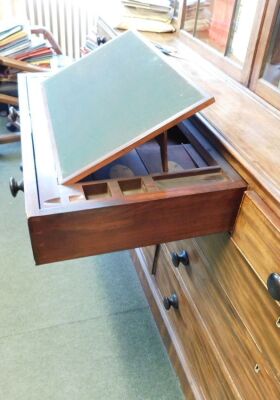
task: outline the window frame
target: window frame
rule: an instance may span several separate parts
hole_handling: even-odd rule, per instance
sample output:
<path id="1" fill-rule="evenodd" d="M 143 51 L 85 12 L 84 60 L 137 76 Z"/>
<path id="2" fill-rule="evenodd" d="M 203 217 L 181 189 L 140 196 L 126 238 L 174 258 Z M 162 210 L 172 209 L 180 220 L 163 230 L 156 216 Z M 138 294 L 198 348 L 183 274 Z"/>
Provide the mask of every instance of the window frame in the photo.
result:
<path id="1" fill-rule="evenodd" d="M 267 6 L 264 18 L 262 29 L 260 33 L 259 41 L 252 70 L 249 86 L 250 91 L 251 90 L 275 107 L 280 109 L 280 89 L 276 87 L 267 81 L 262 77 L 263 68 L 268 49 L 270 44 L 270 40 L 274 29 L 276 20 L 279 10 L 280 4 L 280 0 L 269 0 Z"/>
<path id="2" fill-rule="evenodd" d="M 264 19 L 264 15 L 267 7 L 268 0 L 259 0 L 257 6 L 256 13 L 253 24 L 246 55 L 243 65 L 238 64 L 225 55 L 220 53 L 215 49 L 196 38 L 190 33 L 185 31 L 182 29 L 185 18 L 185 0 L 179 0 L 179 7 L 177 27 L 178 27 L 180 39 L 194 50 L 222 70 L 227 74 L 245 86 L 249 85 L 255 53 Z"/>

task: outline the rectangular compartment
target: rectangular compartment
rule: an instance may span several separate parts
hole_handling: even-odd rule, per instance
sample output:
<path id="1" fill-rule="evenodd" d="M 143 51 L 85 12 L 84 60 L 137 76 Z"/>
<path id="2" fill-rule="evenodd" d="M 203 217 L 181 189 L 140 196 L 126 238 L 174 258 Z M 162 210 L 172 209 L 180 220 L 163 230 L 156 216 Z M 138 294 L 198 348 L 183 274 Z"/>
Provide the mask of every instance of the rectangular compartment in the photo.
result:
<path id="1" fill-rule="evenodd" d="M 111 196 L 108 185 L 107 183 L 98 183 L 100 184 L 84 185 L 83 188 L 85 196 L 86 199 L 89 200 L 93 199 L 110 197 Z"/>
<path id="2" fill-rule="evenodd" d="M 119 182 L 119 185 L 122 192 L 125 196 L 141 193 L 143 193 L 147 190 L 146 189 L 141 178 L 136 178 L 138 179 L 124 180 Z"/>

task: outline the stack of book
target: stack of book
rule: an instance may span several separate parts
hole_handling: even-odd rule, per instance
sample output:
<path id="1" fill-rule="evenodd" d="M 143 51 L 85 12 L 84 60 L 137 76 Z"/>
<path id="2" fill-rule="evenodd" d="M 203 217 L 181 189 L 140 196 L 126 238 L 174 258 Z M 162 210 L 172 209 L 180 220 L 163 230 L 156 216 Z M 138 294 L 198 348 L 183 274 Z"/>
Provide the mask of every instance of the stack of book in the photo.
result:
<path id="1" fill-rule="evenodd" d="M 32 36 L 30 45 L 27 49 L 18 52 L 12 55 L 14 59 L 27 62 L 37 66 L 46 67 L 50 67 L 51 61 L 54 55 L 54 51 L 46 40 L 34 36 Z"/>
<path id="2" fill-rule="evenodd" d="M 50 65 L 53 54 L 53 50 L 47 41 L 31 34 L 29 30 L 22 24 L 10 24 L 8 25 L 0 24 L 0 56 L 10 57 L 21 61 L 25 61 L 32 64 L 44 67 L 49 67 Z"/>
<path id="3" fill-rule="evenodd" d="M 121 0 L 114 5 L 114 15 L 110 15 L 104 9 L 104 15 L 106 19 L 110 18 L 109 22 L 112 27 L 119 29 L 135 29 L 140 31 L 163 32 L 173 32 L 175 29 L 171 22 L 174 16 L 174 0 L 152 0 L 148 1 L 140 0 Z"/>
<path id="4" fill-rule="evenodd" d="M 6 57 L 15 59 L 19 61 L 24 61 L 39 66 L 47 68 L 50 67 L 53 56 L 53 51 L 47 41 L 43 39 L 31 34 L 30 30 L 20 23 L 8 23 L 4 24 L 3 21 L 0 25 L 0 57 Z M 8 67 L 4 65 L 0 65 L 0 93 L 11 96 L 17 97 L 17 74 L 19 70 L 15 67 Z M 6 104 L 0 104 L 0 111 L 7 111 L 8 108 Z"/>
<path id="5" fill-rule="evenodd" d="M 174 9 L 171 5 L 172 2 L 169 0 L 152 0 L 148 1 L 140 0 L 122 0 L 123 7 L 123 16 L 122 27 L 126 29 L 129 28 L 134 28 L 139 30 L 159 32 L 174 31 L 174 28 L 171 23 L 172 19 L 174 15 Z"/>
<path id="6" fill-rule="evenodd" d="M 171 10 L 171 0 L 150 0 L 149 2 L 142 0 L 122 0 L 123 5 L 131 9 L 134 9 L 134 15 L 141 18 L 141 17 L 145 18 L 146 16 L 150 19 L 154 19 L 165 20 L 169 18 L 169 14 Z"/>
<path id="7" fill-rule="evenodd" d="M 28 32 L 23 25 L 19 24 L 14 25 L 6 24 L 0 24 L 0 55 L 9 57 L 15 53 L 19 51 L 23 51 L 30 46 L 30 36 Z"/>

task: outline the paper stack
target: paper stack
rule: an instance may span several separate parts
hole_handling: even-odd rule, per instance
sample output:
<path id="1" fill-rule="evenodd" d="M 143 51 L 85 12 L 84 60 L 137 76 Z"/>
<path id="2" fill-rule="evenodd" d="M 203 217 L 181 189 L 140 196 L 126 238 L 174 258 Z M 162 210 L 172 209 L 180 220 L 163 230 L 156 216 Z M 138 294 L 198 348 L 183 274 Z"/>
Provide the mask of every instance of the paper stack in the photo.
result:
<path id="1" fill-rule="evenodd" d="M 148 1 L 140 0 L 121 0 L 121 13 L 120 20 L 115 25 L 116 28 L 123 29 L 134 29 L 142 31 L 161 32 L 172 32 L 176 30 L 171 23 L 174 15 L 174 9 L 173 5 L 174 1 L 170 0 L 152 0 Z"/>

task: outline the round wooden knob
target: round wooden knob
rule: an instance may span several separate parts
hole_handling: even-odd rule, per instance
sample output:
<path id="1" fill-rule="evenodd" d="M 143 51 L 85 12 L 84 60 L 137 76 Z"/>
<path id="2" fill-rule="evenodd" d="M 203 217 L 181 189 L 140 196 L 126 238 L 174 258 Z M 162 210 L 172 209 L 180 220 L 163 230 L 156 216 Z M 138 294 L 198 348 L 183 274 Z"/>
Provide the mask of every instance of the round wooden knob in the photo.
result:
<path id="1" fill-rule="evenodd" d="M 189 258 L 188 253 L 184 250 L 179 253 L 173 252 L 171 255 L 173 265 L 177 268 L 179 265 L 181 263 L 186 266 L 189 264 Z"/>
<path id="2" fill-rule="evenodd" d="M 168 310 L 172 307 L 176 309 L 178 309 L 179 305 L 178 298 L 176 294 L 175 293 L 168 297 L 164 297 L 163 302 L 165 309 Z"/>
<path id="3" fill-rule="evenodd" d="M 280 274 L 276 273 L 271 273 L 268 278 L 267 283 L 268 291 L 273 299 L 279 301 L 280 301 Z"/>
<path id="4" fill-rule="evenodd" d="M 9 183 L 10 190 L 13 197 L 17 197 L 16 196 L 18 192 L 19 191 L 24 191 L 24 186 L 23 181 L 17 182 L 14 177 L 11 177 Z"/>

